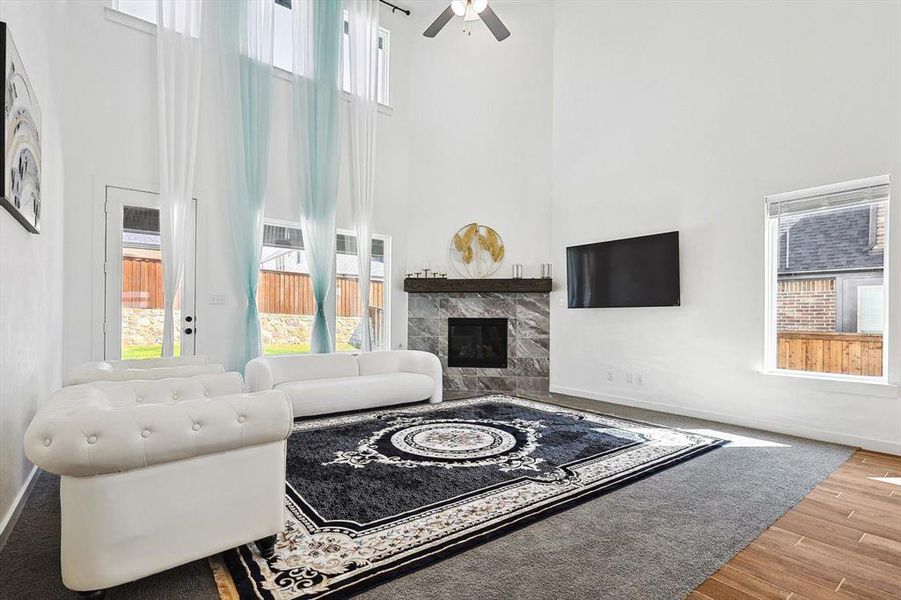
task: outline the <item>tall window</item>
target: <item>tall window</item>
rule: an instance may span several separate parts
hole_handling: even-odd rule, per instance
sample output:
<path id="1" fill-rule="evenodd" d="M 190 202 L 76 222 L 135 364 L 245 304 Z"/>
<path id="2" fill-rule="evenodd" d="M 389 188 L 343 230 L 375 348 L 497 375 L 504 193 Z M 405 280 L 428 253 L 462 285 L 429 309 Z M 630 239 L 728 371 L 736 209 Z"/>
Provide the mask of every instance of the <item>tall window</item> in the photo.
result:
<path id="1" fill-rule="evenodd" d="M 257 302 L 260 314 L 261 332 L 265 354 L 292 354 L 309 352 L 313 318 L 315 307 L 309 273 L 309 268 L 300 227 L 296 224 L 268 222 L 264 225 L 264 242 Z M 335 333 L 336 351 L 358 351 L 362 342 L 363 313 L 358 294 L 359 275 L 356 239 L 352 234 L 341 232 L 337 237 L 335 294 L 337 319 Z M 387 348 L 387 319 L 385 309 L 385 278 L 389 240 L 383 236 L 374 236 L 372 248 L 370 303 L 368 310 L 374 350 Z"/>
<path id="2" fill-rule="evenodd" d="M 888 176 L 781 194 L 767 197 L 769 298 L 768 305 L 767 368 L 771 370 L 799 371 L 880 378 L 885 376 L 886 358 L 884 336 L 888 321 L 888 288 L 885 284 L 889 194 Z"/>
<path id="3" fill-rule="evenodd" d="M 293 66 L 293 33 L 291 9 L 291 0 L 271 0 L 275 3 L 273 18 L 273 66 L 291 73 Z M 389 73 L 390 31 L 380 27 L 378 39 L 378 68 L 377 97 L 379 104 L 389 105 Z M 134 16 L 150 23 L 156 23 L 156 0 L 114 0 L 113 7 L 121 12 Z M 346 11 L 345 14 L 342 65 L 342 73 L 343 91 L 350 92 L 349 57 L 349 24 Z"/>

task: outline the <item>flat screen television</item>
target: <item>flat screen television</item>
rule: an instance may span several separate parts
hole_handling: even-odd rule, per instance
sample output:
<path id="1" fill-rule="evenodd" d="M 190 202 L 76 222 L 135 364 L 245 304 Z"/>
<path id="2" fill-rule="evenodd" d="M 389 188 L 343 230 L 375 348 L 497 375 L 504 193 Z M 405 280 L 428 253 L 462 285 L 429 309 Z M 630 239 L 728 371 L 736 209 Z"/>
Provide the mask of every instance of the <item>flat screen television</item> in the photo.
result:
<path id="1" fill-rule="evenodd" d="M 567 284 L 569 308 L 680 306 L 679 249 L 679 232 L 673 232 L 567 247 Z"/>

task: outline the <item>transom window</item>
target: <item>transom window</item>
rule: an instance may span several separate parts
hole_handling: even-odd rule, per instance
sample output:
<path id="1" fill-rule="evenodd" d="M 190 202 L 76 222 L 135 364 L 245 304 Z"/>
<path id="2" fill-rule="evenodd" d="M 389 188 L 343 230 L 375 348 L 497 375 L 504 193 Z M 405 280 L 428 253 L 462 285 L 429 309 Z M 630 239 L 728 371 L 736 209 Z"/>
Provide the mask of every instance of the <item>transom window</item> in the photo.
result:
<path id="1" fill-rule="evenodd" d="M 767 197 L 767 257 L 768 279 L 766 360 L 768 370 L 808 372 L 850 377 L 885 378 L 887 364 L 886 337 L 889 309 L 886 256 L 889 220 L 889 182 L 884 176 Z"/>
<path id="2" fill-rule="evenodd" d="M 273 0 L 275 4 L 273 18 L 273 65 L 283 71 L 292 72 L 293 64 L 293 34 L 291 8 L 291 0 Z M 377 99 L 380 104 L 389 105 L 389 67 L 390 33 L 387 29 L 379 28 L 378 45 L 378 66 Z M 114 0 L 113 6 L 118 10 L 151 23 L 156 23 L 156 0 Z M 342 72 L 342 85 L 345 92 L 350 92 L 349 55 L 349 24 L 346 11 L 343 41 Z"/>

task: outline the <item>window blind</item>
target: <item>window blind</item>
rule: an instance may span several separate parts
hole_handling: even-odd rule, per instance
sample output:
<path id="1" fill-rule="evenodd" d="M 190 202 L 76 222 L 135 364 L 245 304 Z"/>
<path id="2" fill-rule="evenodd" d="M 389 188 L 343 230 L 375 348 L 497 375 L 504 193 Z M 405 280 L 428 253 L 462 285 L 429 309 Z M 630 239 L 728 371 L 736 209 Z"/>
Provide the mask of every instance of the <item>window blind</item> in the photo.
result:
<path id="1" fill-rule="evenodd" d="M 889 199 L 889 184 L 886 178 L 874 178 L 869 180 L 861 180 L 846 187 L 835 189 L 831 186 L 771 196 L 766 197 L 767 212 L 770 217 L 776 217 L 802 213 L 883 202 Z"/>

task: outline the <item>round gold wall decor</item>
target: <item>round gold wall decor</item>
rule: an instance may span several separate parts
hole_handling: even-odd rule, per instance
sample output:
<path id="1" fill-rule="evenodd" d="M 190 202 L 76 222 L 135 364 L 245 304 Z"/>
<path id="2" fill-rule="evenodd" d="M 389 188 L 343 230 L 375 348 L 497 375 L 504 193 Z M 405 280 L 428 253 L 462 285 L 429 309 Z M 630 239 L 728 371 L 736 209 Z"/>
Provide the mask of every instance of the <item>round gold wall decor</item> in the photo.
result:
<path id="1" fill-rule="evenodd" d="M 449 248 L 449 257 L 452 268 L 463 278 L 484 278 L 489 276 L 497 270 L 502 262 L 505 254 L 504 244 L 498 233 L 490 227 L 476 223 L 471 223 L 458 230 L 452 238 Z"/>

